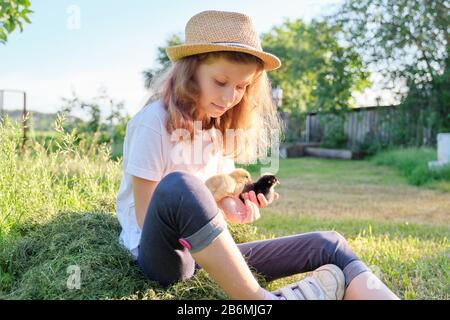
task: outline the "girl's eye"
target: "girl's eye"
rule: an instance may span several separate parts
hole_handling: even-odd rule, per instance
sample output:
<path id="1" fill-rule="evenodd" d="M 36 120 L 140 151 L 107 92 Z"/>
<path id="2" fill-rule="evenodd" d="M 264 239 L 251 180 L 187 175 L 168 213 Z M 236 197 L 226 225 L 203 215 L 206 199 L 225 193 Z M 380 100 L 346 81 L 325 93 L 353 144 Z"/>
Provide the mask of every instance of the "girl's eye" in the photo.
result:
<path id="1" fill-rule="evenodd" d="M 225 83 L 220 82 L 216 80 L 215 80 L 216 84 L 221 87 L 225 86 L 227 84 Z M 244 87 L 239 87 L 236 89 L 240 90 L 244 90 L 246 88 Z"/>

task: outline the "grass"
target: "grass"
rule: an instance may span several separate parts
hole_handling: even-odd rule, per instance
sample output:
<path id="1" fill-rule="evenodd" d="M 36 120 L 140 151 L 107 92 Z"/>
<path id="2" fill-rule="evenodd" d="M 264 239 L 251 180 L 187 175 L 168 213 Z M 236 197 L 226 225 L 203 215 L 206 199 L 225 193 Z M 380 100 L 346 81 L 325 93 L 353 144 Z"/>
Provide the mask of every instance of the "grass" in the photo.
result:
<path id="1" fill-rule="evenodd" d="M 447 228 L 412 225 L 399 225 L 379 223 L 372 220 L 328 220 L 324 224 L 323 220 L 311 217 L 280 217 L 280 214 L 264 216 L 257 224 L 261 231 L 271 235 L 268 238 L 316 230 L 337 230 L 346 237 L 350 245 L 357 255 L 398 295 L 404 299 L 450 299 L 449 285 L 450 281 L 449 271 L 450 267 L 448 233 Z M 301 276 L 296 276 L 286 279 L 275 281 L 267 287 L 274 289 L 291 281 L 301 278 Z"/>
<path id="2" fill-rule="evenodd" d="M 403 149 L 391 150 L 378 153 L 372 159 L 373 163 L 380 165 L 385 165 L 394 167 L 401 174 L 406 177 L 409 183 L 416 185 L 426 185 L 431 188 L 447 191 L 450 191 L 450 165 L 438 171 L 430 171 L 428 168 L 428 161 L 436 161 L 436 150 L 429 148 L 405 148 Z"/>
<path id="3" fill-rule="evenodd" d="M 115 215 L 114 203 L 120 180 L 121 161 L 111 161 L 108 149 L 83 146 L 74 147 L 72 135 L 59 130 L 49 142 L 56 151 L 49 152 L 39 144 L 32 144 L 24 154 L 20 154 L 20 129 L 7 121 L 0 128 L 0 299 L 227 299 L 224 293 L 202 270 L 191 279 L 165 288 L 145 279 L 133 263 L 129 254 L 118 243 L 119 225 Z M 279 189 L 281 199 L 263 212 L 261 219 L 253 225 L 231 225 L 231 230 L 236 242 L 242 242 L 317 230 L 336 230 L 345 236 L 356 253 L 401 297 L 407 299 L 449 299 L 449 218 L 450 208 L 448 191 L 428 188 L 428 183 L 420 187 L 408 184 L 408 180 L 393 168 L 377 165 L 369 161 L 339 161 L 302 158 L 281 161 L 279 175 L 282 184 Z M 274 289 L 304 275 L 296 275 L 268 283 L 257 277 L 263 286 Z M 79 268 L 81 282 L 79 289 L 69 289 L 73 267 Z"/>

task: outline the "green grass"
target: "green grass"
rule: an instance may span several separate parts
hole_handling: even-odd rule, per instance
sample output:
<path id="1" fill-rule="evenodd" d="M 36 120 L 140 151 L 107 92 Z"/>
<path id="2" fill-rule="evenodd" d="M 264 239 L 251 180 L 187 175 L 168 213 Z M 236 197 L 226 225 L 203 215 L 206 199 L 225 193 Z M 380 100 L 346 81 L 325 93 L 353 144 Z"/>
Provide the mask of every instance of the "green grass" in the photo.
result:
<path id="1" fill-rule="evenodd" d="M 366 181 L 369 179 L 371 184 L 393 185 L 405 180 L 402 177 L 394 174 L 386 174 L 386 168 L 380 168 L 371 164 L 366 161 L 352 161 L 352 170 L 348 170 L 349 161 L 305 157 L 297 159 L 287 159 L 281 160 L 277 175 L 280 179 L 292 177 L 296 176 L 300 176 L 302 180 L 313 180 L 324 182 L 329 181 L 354 182 L 362 179 Z M 267 170 L 268 166 L 257 164 L 259 165 L 251 165 L 246 167 L 254 178 Z"/>
<path id="2" fill-rule="evenodd" d="M 255 224 L 262 233 L 272 236 L 277 236 L 286 235 L 317 230 L 335 230 L 347 237 L 352 238 L 368 236 L 378 237 L 382 237 L 386 236 L 397 239 L 414 237 L 426 240 L 446 239 L 449 235 L 449 226 L 435 226 L 406 223 L 393 223 L 371 219 L 341 218 L 329 218 L 325 221 L 317 217 L 300 215 L 296 217 L 272 211 L 270 210 L 260 218 Z"/>
<path id="3" fill-rule="evenodd" d="M 448 239 L 449 231 L 448 227 L 434 227 L 411 224 L 402 224 L 382 223 L 372 220 L 364 220 L 330 219 L 325 222 L 321 219 L 310 217 L 295 218 L 274 213 L 263 216 L 256 224 L 260 231 L 270 238 L 320 230 L 335 230 L 345 236 L 355 253 L 398 295 L 404 299 L 450 299 L 450 274 L 449 243 Z M 267 287 L 274 289 L 299 277 L 295 276 L 288 279 L 279 280 L 272 283 Z"/>
<path id="4" fill-rule="evenodd" d="M 145 279 L 133 263 L 128 252 L 118 244 L 119 225 L 115 215 L 114 203 L 121 176 L 121 162 L 111 160 L 107 149 L 90 147 L 81 143 L 75 148 L 73 135 L 58 130 L 58 145 L 47 146 L 56 152 L 49 152 L 39 144 L 32 144 L 24 155 L 20 153 L 21 129 L 7 122 L 0 127 L 0 299 L 226 299 L 224 292 L 202 270 L 190 280 L 165 288 Z M 368 161 L 351 162 L 302 158 L 281 161 L 279 175 L 282 184 L 279 190 L 282 199 L 269 209 L 264 210 L 261 218 L 253 225 L 231 225 L 231 230 L 236 242 L 242 242 L 319 230 L 336 230 L 345 236 L 354 250 L 400 297 L 408 299 L 449 299 L 449 239 L 448 215 L 445 215 L 447 194 L 432 190 L 408 186 L 406 179 L 388 167 L 375 165 Z M 68 289 L 67 282 L 71 277 L 70 266 L 78 266 L 81 278 L 80 289 Z M 274 289 L 304 275 L 297 275 L 268 283 L 256 274 L 264 287 Z M 439 212 L 430 220 L 429 211 L 420 211 L 417 204 L 411 200 L 422 196 L 427 202 L 423 208 L 435 207 Z M 416 223 L 410 223 L 410 216 L 400 212 L 399 201 L 406 212 L 414 215 Z M 366 198 L 378 194 L 383 200 Z"/>
<path id="5" fill-rule="evenodd" d="M 436 150 L 429 148 L 406 148 L 402 149 L 384 151 L 377 154 L 371 159 L 375 164 L 380 165 L 393 166 L 402 175 L 406 177 L 409 183 L 416 185 L 427 185 L 432 188 L 439 189 L 446 191 L 450 191 L 450 165 L 438 171 L 433 171 L 428 169 L 428 162 L 437 160 Z"/>

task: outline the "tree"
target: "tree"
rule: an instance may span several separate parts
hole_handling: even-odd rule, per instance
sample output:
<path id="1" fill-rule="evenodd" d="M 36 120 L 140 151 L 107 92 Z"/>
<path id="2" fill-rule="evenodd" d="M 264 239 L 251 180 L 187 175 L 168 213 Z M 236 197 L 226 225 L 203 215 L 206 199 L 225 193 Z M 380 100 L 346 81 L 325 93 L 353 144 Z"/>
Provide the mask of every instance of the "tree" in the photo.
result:
<path id="1" fill-rule="evenodd" d="M 347 0 L 342 7 L 331 19 L 333 23 L 341 28 L 343 37 L 360 53 L 364 60 L 373 70 L 382 74 L 386 80 L 385 84 L 386 88 L 394 89 L 394 84 L 401 80 L 405 82 L 412 81 L 419 87 L 431 82 L 444 71 L 449 41 L 448 27 L 449 23 L 449 0 Z"/>
<path id="2" fill-rule="evenodd" d="M 71 115 L 77 112 L 82 111 L 88 113 L 88 118 L 86 122 L 80 118 L 76 117 L 71 117 L 74 121 L 73 123 L 69 122 L 66 123 L 66 130 L 69 131 L 76 126 L 78 132 L 87 132 L 91 133 L 99 131 L 101 125 L 99 97 L 94 98 L 93 101 L 82 101 L 73 90 L 71 98 L 62 98 L 63 103 L 63 107 L 61 108 L 61 112 L 67 115 Z"/>
<path id="3" fill-rule="evenodd" d="M 29 9 L 30 5 L 30 0 L 0 0 L 0 43 L 6 43 L 7 41 L 8 34 L 10 34 L 15 30 L 17 26 L 19 27 L 21 32 L 23 31 L 23 22 L 32 23 L 28 16 L 30 14 L 34 12 Z"/>
<path id="4" fill-rule="evenodd" d="M 448 90 L 449 78 L 449 51 L 448 47 L 450 40 L 448 30 L 449 22 L 449 0 L 347 0 L 335 16 L 330 17 L 332 24 L 341 28 L 343 38 L 359 52 L 365 63 L 369 65 L 371 70 L 378 72 L 384 76 L 384 87 L 391 90 L 401 98 L 400 111 L 394 130 L 397 134 L 395 144 L 416 145 L 433 142 L 437 132 L 450 131 L 450 102 Z M 430 142 L 423 134 L 424 127 L 431 132 Z M 407 90 L 395 88 L 401 80 Z"/>
<path id="5" fill-rule="evenodd" d="M 100 88 L 98 95 L 92 99 L 86 100 L 81 100 L 73 90 L 71 98 L 62 98 L 63 104 L 60 112 L 64 115 L 67 120 L 64 123 L 63 127 L 66 132 L 71 132 L 76 128 L 77 137 L 76 144 L 83 140 L 89 145 L 93 145 L 105 143 L 111 145 L 112 159 L 122 155 L 123 142 L 125 137 L 127 124 L 130 118 L 124 107 L 124 101 L 116 102 L 109 96 L 105 88 Z M 101 115 L 101 109 L 108 114 L 103 121 Z M 78 116 L 81 112 L 88 116 L 84 120 Z"/>
<path id="6" fill-rule="evenodd" d="M 71 98 L 62 98 L 63 105 L 60 111 L 71 118 L 67 121 L 65 129 L 68 131 L 76 127 L 78 132 L 91 134 L 100 131 L 106 131 L 113 132 L 113 128 L 118 126 L 123 127 L 129 119 L 129 117 L 124 107 L 124 102 L 115 102 L 108 94 L 105 88 L 100 88 L 97 96 L 89 100 L 81 100 L 73 90 Z M 75 115 L 83 112 L 87 117 L 83 120 Z M 101 114 L 103 109 L 107 116 L 102 119 Z"/>
<path id="7" fill-rule="evenodd" d="M 158 52 L 157 59 L 156 58 L 157 63 L 157 67 L 153 69 L 148 69 L 143 71 L 144 81 L 144 85 L 147 90 L 150 86 L 152 81 L 155 75 L 165 70 L 170 64 L 170 60 L 167 55 L 165 50 L 168 47 L 182 44 L 182 40 L 180 34 L 175 34 L 168 38 L 166 46 L 159 47 L 157 48 Z"/>
<path id="8" fill-rule="evenodd" d="M 338 26 L 329 26 L 327 22 L 312 20 L 311 24 L 306 24 L 299 19 L 292 21 L 288 19 L 280 26 L 275 26 L 268 32 L 262 35 L 262 45 L 264 49 L 280 57 L 283 64 L 280 69 L 270 74 L 273 86 L 280 86 L 283 90 L 283 110 L 290 112 L 319 111 L 331 111 L 344 110 L 352 105 L 351 95 L 353 91 L 359 91 L 369 86 L 368 73 L 364 69 L 359 56 L 352 48 L 341 46 L 338 42 L 337 35 L 340 30 Z"/>

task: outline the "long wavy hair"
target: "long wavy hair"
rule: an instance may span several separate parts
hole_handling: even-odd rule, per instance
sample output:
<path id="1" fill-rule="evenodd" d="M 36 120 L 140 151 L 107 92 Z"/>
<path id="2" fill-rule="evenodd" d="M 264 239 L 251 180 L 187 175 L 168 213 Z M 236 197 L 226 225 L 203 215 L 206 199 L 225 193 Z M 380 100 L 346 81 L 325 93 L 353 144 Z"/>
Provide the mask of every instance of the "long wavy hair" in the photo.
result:
<path id="1" fill-rule="evenodd" d="M 199 120 L 198 115 L 197 102 L 200 96 L 200 88 L 194 76 L 198 67 L 203 63 L 210 64 L 220 58 L 224 58 L 231 62 L 243 64 L 253 64 L 257 65 L 257 71 L 252 83 L 248 85 L 241 101 L 218 118 L 212 118 L 205 116 L 201 119 L 202 129 L 206 130 L 214 128 L 221 133 L 222 143 L 221 149 L 224 154 L 233 157 L 235 161 L 246 164 L 255 162 L 259 159 L 267 156 L 274 144 L 279 142 L 281 131 L 280 120 L 273 102 L 271 84 L 262 60 L 252 55 L 240 52 L 220 51 L 189 56 L 175 62 L 154 77 L 149 88 L 150 96 L 145 105 L 161 98 L 169 116 L 165 127 L 170 135 L 174 130 L 181 129 L 187 130 L 193 138 L 194 132 L 194 121 Z M 230 132 L 238 133 L 238 136 L 233 136 Z"/>

